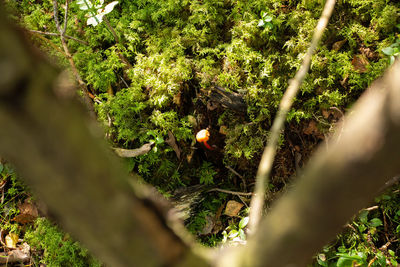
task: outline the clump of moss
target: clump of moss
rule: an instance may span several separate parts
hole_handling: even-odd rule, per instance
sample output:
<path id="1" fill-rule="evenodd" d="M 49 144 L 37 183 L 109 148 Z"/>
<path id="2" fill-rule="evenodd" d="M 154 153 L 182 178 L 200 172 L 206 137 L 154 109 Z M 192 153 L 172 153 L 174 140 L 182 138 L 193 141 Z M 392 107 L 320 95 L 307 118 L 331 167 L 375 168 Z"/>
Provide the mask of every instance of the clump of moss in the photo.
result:
<path id="1" fill-rule="evenodd" d="M 25 232 L 24 240 L 30 244 L 34 256 L 39 258 L 38 263 L 43 263 L 49 266 L 80 266 L 84 267 L 89 266 L 94 267 L 98 267 L 102 266 L 100 262 L 92 257 L 85 248 L 84 248 L 77 242 L 73 240 L 69 235 L 62 232 L 58 227 L 54 225 L 48 220 L 44 218 L 38 218 L 33 226 Z"/>
<path id="2" fill-rule="evenodd" d="M 67 41 L 78 69 L 96 100 L 96 108 L 99 119 L 106 126 L 111 144 L 126 148 L 136 148 L 153 141 L 155 146 L 148 154 L 129 160 L 127 165 L 163 192 L 172 191 L 178 187 L 199 183 L 198 174 L 205 170 L 203 162 L 209 162 L 213 165 L 211 177 L 201 182 L 231 185 L 233 180 L 222 171 L 227 164 L 245 175 L 245 179 L 252 180 L 263 148 L 268 141 L 268 131 L 288 82 L 299 68 L 322 10 L 324 1 L 314 0 L 248 0 L 195 0 L 191 1 L 141 0 L 120 2 L 107 17 L 118 37 L 118 43 L 104 22 L 95 27 L 86 25 L 86 13 L 78 8 L 74 0 L 71 5 L 67 34 L 85 40 L 89 45 L 84 45 L 71 39 Z M 312 60 L 311 68 L 288 116 L 289 132 L 281 137 L 281 151 L 287 150 L 285 156 L 291 157 L 290 149 L 299 145 L 305 146 L 305 139 L 319 140 L 331 122 L 323 115 L 332 108 L 345 111 L 359 96 L 389 65 L 389 59 L 381 50 L 397 42 L 400 2 L 392 0 L 343 0 L 337 2 L 334 13 Z M 50 3 L 34 3 L 25 0 L 8 3 L 16 13 L 15 18 L 25 27 L 35 30 L 56 32 Z M 229 92 L 240 94 L 248 109 L 239 113 L 214 103 L 211 96 L 214 84 Z M 196 131 L 209 127 L 218 141 L 218 150 L 211 152 L 195 146 L 194 137 Z M 53 46 L 60 47 L 60 38 L 48 36 L 46 41 L 34 35 L 34 41 L 44 49 L 59 57 L 62 64 L 67 65 L 64 55 Z M 310 121 L 318 121 L 320 133 L 312 137 L 304 137 L 304 126 Z M 171 145 L 170 134 L 176 139 L 175 145 L 181 152 L 179 159 Z M 283 170 L 283 176 L 291 176 L 293 172 Z M 290 138 L 299 140 L 298 145 L 291 142 Z M 59 13 L 64 15 L 64 10 L 60 5 Z M 121 60 L 122 56 L 128 60 L 129 64 Z"/>

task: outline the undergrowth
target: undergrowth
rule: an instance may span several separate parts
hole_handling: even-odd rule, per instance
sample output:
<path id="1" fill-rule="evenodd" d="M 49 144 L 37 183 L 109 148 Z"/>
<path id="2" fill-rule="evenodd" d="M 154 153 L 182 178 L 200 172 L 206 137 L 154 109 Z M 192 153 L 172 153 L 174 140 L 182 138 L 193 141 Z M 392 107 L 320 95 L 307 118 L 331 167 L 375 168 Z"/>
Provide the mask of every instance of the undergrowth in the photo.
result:
<path id="1" fill-rule="evenodd" d="M 89 266 L 94 267 L 103 265 L 89 254 L 87 250 L 65 233 L 47 219 L 43 217 L 38 217 L 37 219 L 29 214 L 21 214 L 21 204 L 28 202 L 36 206 L 35 201 L 30 192 L 29 188 L 23 184 L 11 165 L 0 161 L 0 185 L 2 194 L 0 206 L 0 213 L 1 245 L 4 250 L 8 243 L 4 244 L 4 240 L 12 233 L 18 237 L 17 247 L 24 242 L 28 243 L 32 257 L 31 266 L 42 266 L 41 264 L 51 267 L 66 266 L 80 266 L 84 267 Z"/>
<path id="2" fill-rule="evenodd" d="M 80 10 L 75 0 L 71 2 L 66 34 L 86 41 L 88 46 L 67 38 L 67 43 L 79 72 L 86 83 L 94 101 L 99 120 L 104 126 L 111 145 L 126 148 L 137 148 L 150 141 L 154 147 L 149 153 L 126 161 L 130 170 L 136 172 L 166 195 L 170 195 L 178 188 L 198 184 L 240 190 L 250 189 L 238 177 L 227 170 L 227 165 L 242 174 L 248 185 L 253 183 L 261 153 L 267 142 L 270 126 L 284 91 L 300 65 L 323 7 L 323 1 L 315 0 L 249 0 L 182 0 L 178 1 L 152 0 L 120 1 L 106 17 L 117 34 L 118 42 L 104 22 L 96 26 L 87 25 L 86 11 Z M 324 36 L 312 60 L 310 71 L 288 116 L 287 125 L 289 130 L 282 137 L 270 187 L 275 191 L 281 191 L 295 171 L 295 154 L 300 153 L 305 162 L 312 150 L 330 129 L 336 114 L 332 113 L 332 108 L 344 113 L 374 80 L 378 78 L 399 53 L 399 20 L 400 4 L 393 0 L 339 0 Z M 51 3 L 47 1 L 7 0 L 11 16 L 21 25 L 30 30 L 57 32 L 53 19 Z M 199 213 L 187 222 L 189 230 L 197 235 L 205 225 L 207 216 L 214 214 L 222 203 L 221 196 L 216 196 L 216 200 L 208 197 L 202 202 Z M 60 37 L 31 34 L 32 40 L 65 67 L 70 67 L 61 49 Z M 246 105 L 245 111 L 232 110 L 221 105 L 211 97 L 215 86 L 222 87 L 227 93 L 238 93 Z M 210 151 L 195 142 L 195 132 L 208 127 L 212 135 L 210 141 L 217 149 Z M 222 236 L 220 231 L 207 237 L 198 237 L 205 243 L 215 245 Z M 355 246 L 335 246 L 335 253 L 346 253 L 351 256 Z M 63 2 L 59 1 L 59 18 L 64 16 Z M 375 216 L 373 212 L 368 214 L 368 221 Z M 341 240 L 352 237 L 347 233 Z M 228 224 L 229 218 L 224 218 L 224 225 Z M 316 126 L 310 129 L 309 125 L 315 122 Z"/>

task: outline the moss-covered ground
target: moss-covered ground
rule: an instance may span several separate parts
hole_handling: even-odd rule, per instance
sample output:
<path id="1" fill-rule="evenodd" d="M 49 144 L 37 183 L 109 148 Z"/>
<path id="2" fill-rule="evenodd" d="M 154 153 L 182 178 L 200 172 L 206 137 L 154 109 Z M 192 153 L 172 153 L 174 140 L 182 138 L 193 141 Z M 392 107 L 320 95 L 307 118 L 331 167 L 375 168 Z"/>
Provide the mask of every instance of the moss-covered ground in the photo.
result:
<path id="1" fill-rule="evenodd" d="M 70 1 L 66 34 L 82 40 L 85 44 L 67 38 L 67 44 L 80 75 L 88 87 L 99 120 L 104 126 L 110 146 L 131 149 L 153 142 L 153 149 L 145 155 L 125 160 L 129 170 L 137 173 L 168 197 L 183 188 L 204 185 L 200 204 L 192 208 L 194 213 L 186 223 L 188 227 L 204 244 L 212 246 L 238 238 L 243 240 L 243 218 L 247 217 L 249 197 L 205 190 L 217 188 L 249 193 L 253 189 L 255 173 L 269 134 L 269 129 L 284 91 L 300 65 L 325 2 L 318 0 L 242 0 L 138 0 L 134 1 L 120 1 L 98 26 L 87 25 L 89 11 L 80 9 L 77 1 Z M 316 146 L 334 130 L 334 125 L 367 87 L 389 67 L 391 56 L 397 55 L 400 44 L 400 2 L 393 0 L 339 0 L 324 36 L 312 60 L 310 71 L 287 119 L 286 130 L 282 136 L 269 187 L 273 197 L 267 201 L 272 202 L 294 178 L 298 169 L 305 164 Z M 315 264 L 323 266 L 381 266 L 389 263 L 395 266 L 400 253 L 398 242 L 400 227 L 399 191 L 393 188 L 377 200 L 377 207 L 361 213 L 332 244 L 328 246 L 316 257 Z M 57 33 L 51 1 L 31 0 L 7 0 L 10 16 L 26 30 L 32 41 L 65 68 L 70 68 L 59 37 L 31 32 L 30 30 Z M 47 243 L 35 239 L 34 234 L 51 225 L 40 220 L 26 236 L 37 249 L 43 249 Z M 229 199 L 245 204 L 237 216 L 229 217 L 222 211 Z M 211 150 L 196 142 L 195 137 L 198 130 L 209 129 Z M 18 224 L 7 224 L 5 218 L 1 226 L 7 231 L 21 231 Z M 228 106 L 221 97 L 221 89 L 224 95 L 240 105 Z M 59 0 L 58 16 L 63 20 L 65 3 Z M 44 258 L 49 265 L 55 258 Z"/>

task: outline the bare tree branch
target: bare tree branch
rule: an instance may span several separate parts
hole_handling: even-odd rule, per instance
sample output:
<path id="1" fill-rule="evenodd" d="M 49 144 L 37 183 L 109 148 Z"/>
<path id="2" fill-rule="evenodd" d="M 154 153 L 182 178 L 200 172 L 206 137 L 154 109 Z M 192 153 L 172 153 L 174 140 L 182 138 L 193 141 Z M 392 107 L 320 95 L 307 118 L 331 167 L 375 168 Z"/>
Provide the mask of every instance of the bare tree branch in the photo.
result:
<path id="1" fill-rule="evenodd" d="M 61 33 L 62 36 L 65 36 L 66 30 L 67 29 L 67 25 L 68 19 L 67 21 L 68 16 L 69 4 L 69 0 L 66 0 L 65 9 L 64 24 L 64 26 Z"/>
<path id="2" fill-rule="evenodd" d="M 243 183 L 244 188 L 247 192 L 247 185 L 244 177 L 241 175 L 235 170 L 231 167 L 227 165 L 225 167 L 229 170 L 234 174 L 238 176 L 242 181 Z"/>
<path id="3" fill-rule="evenodd" d="M 35 30 L 26 30 L 33 33 L 35 33 L 44 35 L 55 36 L 61 36 L 61 34 L 59 33 L 46 32 Z M 65 38 L 73 40 L 78 42 L 84 45 L 88 45 L 88 43 L 87 42 L 74 37 L 68 35 L 64 35 Z"/>
<path id="4" fill-rule="evenodd" d="M 253 195 L 253 193 L 239 192 L 228 190 L 216 188 L 212 189 L 211 189 L 206 192 L 210 192 L 214 191 L 230 194 L 241 196 L 249 196 Z"/>
<path id="5" fill-rule="evenodd" d="M 153 143 L 147 143 L 145 144 L 139 148 L 135 149 L 131 149 L 113 148 L 113 149 L 119 157 L 130 158 L 135 157 L 146 154 L 147 153 L 151 150 Z"/>
<path id="6" fill-rule="evenodd" d="M 309 69 L 312 56 L 322 36 L 323 32 L 326 27 L 335 5 L 336 0 L 327 0 L 325 6 L 314 33 L 310 46 L 299 70 L 293 79 L 289 82 L 289 86 L 284 94 L 280 104 L 278 112 L 271 128 L 271 133 L 268 144 L 263 153 L 259 166 L 256 179 L 255 193 L 252 198 L 251 203 L 249 227 L 250 233 L 254 233 L 259 222 L 262 216 L 268 180 L 269 178 L 276 152 L 280 134 L 284 128 L 284 124 L 286 120 L 286 116 L 291 107 L 295 97 Z"/>
<path id="7" fill-rule="evenodd" d="M 126 173 L 120 161 L 110 150 L 104 140 L 102 132 L 83 113 L 83 108 L 70 98 L 58 97 L 53 88 L 57 83 L 58 71 L 50 64 L 40 57 L 38 51 L 33 49 L 18 31 L 11 27 L 0 3 L 0 34 L 8 38 L 0 38 L 0 55 L 2 66 L 12 71 L 0 74 L 0 154 L 12 162 L 21 176 L 47 205 L 63 227 L 83 243 L 101 260 L 108 266 L 195 266 L 207 266 L 206 261 L 195 253 L 186 235 L 172 230 L 183 228 L 168 212 L 168 207 L 161 196 L 157 196 L 146 186 L 140 185 Z"/>

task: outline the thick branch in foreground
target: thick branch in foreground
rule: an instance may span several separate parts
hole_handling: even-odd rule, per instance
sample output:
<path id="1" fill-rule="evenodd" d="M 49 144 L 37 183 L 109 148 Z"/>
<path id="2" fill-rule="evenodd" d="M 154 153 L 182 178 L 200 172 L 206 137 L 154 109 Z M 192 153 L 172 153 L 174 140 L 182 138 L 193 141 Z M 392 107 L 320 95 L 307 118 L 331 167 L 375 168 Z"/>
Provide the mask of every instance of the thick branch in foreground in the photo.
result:
<path id="1" fill-rule="evenodd" d="M 374 83 L 371 88 L 357 103 L 347 119 L 342 133 L 338 132 L 330 142 L 329 151 L 322 145 L 310 161 L 301 178 L 286 195 L 273 206 L 271 211 L 260 224 L 259 229 L 248 242 L 245 248 L 230 251 L 225 257 L 220 257 L 221 261 L 219 266 L 304 266 L 310 261 L 312 256 L 339 232 L 348 220 L 359 210 L 365 207 L 373 198 L 386 181 L 400 173 L 399 155 L 400 143 L 400 62 L 397 62 L 385 76 L 385 78 Z"/>
<path id="2" fill-rule="evenodd" d="M 47 205 L 63 227 L 77 238 L 108 266 L 205 266 L 204 260 L 193 254 L 192 249 L 182 233 L 173 230 L 181 227 L 158 202 L 163 203 L 160 198 L 155 201 L 147 187 L 140 186 L 126 174 L 122 165 L 103 140 L 103 133 L 85 115 L 84 109 L 72 100 L 54 92 L 56 87 L 58 71 L 29 46 L 27 40 L 7 22 L 0 6 L 0 34 L 5 38 L 0 38 L 0 57 L 2 69 L 0 73 L 0 154 L 14 164 L 21 176 Z"/>
<path id="3" fill-rule="evenodd" d="M 249 225 L 250 233 L 254 233 L 262 216 L 265 199 L 265 195 L 270 174 L 275 156 L 278 144 L 280 134 L 283 129 L 287 114 L 292 106 L 294 99 L 309 69 L 312 56 L 322 36 L 323 32 L 326 27 L 335 5 L 336 0 L 327 0 L 323 11 L 314 33 L 310 46 L 299 70 L 296 74 L 292 81 L 290 81 L 289 86 L 284 94 L 280 104 L 278 112 L 271 128 L 271 134 L 267 146 L 264 151 L 259 166 L 256 179 L 255 193 L 251 201 L 250 218 Z"/>

